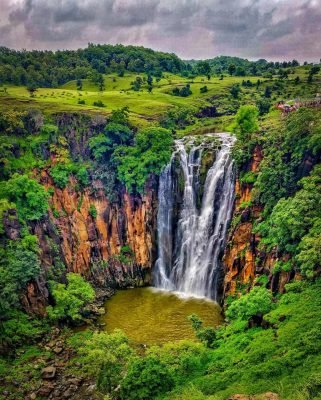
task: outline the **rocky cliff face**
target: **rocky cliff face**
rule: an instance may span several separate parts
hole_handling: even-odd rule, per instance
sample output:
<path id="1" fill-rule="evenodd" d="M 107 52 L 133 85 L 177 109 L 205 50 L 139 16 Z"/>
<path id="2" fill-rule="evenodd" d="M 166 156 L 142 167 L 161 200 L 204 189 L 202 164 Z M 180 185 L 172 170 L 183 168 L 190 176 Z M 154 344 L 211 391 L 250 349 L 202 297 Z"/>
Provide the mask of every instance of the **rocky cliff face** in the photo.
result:
<path id="1" fill-rule="evenodd" d="M 142 197 L 138 195 L 129 195 L 123 188 L 119 195 L 119 201 L 112 203 L 108 200 L 102 188 L 93 195 L 88 188 L 81 193 L 75 189 L 76 182 L 71 180 L 70 185 L 63 190 L 55 187 L 47 172 L 43 170 L 40 181 L 46 186 L 54 190 L 51 207 L 56 211 L 50 213 L 60 239 L 60 249 L 69 272 L 75 272 L 87 276 L 91 274 L 91 266 L 100 261 L 106 261 L 113 256 L 119 255 L 122 247 L 127 246 L 133 251 L 133 264 L 142 269 L 150 269 L 154 258 L 153 248 L 155 228 L 156 206 L 156 192 L 153 187 L 154 182 L 148 182 L 146 195 Z M 45 242 L 45 233 L 46 227 L 39 225 L 35 228 L 41 243 Z M 98 212 L 96 217 L 90 215 L 91 205 Z"/>
<path id="2" fill-rule="evenodd" d="M 154 262 L 156 247 L 155 243 L 157 204 L 157 185 L 154 178 L 146 184 L 146 196 L 130 195 L 123 188 L 119 194 L 118 200 L 112 203 L 107 198 L 102 188 L 93 194 L 89 188 L 80 193 L 76 188 L 76 181 L 71 179 L 70 184 L 64 189 L 60 189 L 54 186 L 53 182 L 47 171 L 42 170 L 40 182 L 53 192 L 49 214 L 49 218 L 37 224 L 33 227 L 35 233 L 38 237 L 41 251 L 42 274 L 38 280 L 29 284 L 27 290 L 22 299 L 25 308 L 31 312 L 43 314 L 48 298 L 48 292 L 46 288 L 46 280 L 48 275 L 62 271 L 79 273 L 97 285 L 113 287 L 140 286 L 150 283 L 151 277 L 151 268 Z M 97 213 L 95 217 L 90 214 L 90 206 L 94 206 Z"/>
<path id="3" fill-rule="evenodd" d="M 73 162 L 90 159 L 91 155 L 88 142 L 91 137 L 101 131 L 106 122 L 105 117 L 62 113 L 54 118 L 59 132 L 51 132 L 48 143 L 41 144 L 39 157 L 47 161 L 47 167 L 33 172 L 36 179 L 50 191 L 50 195 L 48 216 L 35 223 L 30 224 L 31 233 L 36 234 L 39 240 L 42 273 L 38 279 L 29 283 L 21 299 L 25 310 L 39 314 L 43 314 L 48 303 L 48 292 L 47 281 L 53 277 L 63 282 L 66 271 L 79 273 L 98 286 L 119 287 L 146 285 L 151 282 L 151 269 L 156 257 L 156 241 L 157 189 L 158 183 L 155 177 L 151 177 L 146 184 L 144 195 L 130 194 L 118 183 L 113 196 L 108 196 L 105 183 L 95 177 L 95 170 L 91 172 L 90 184 L 81 190 L 76 179 L 70 175 L 68 184 L 63 190 L 56 186 L 50 174 L 50 167 L 63 163 L 66 159 Z M 8 239 L 15 240 L 20 237 L 20 228 L 17 216 L 8 214 L 4 222 L 5 233 Z M 109 177 L 105 174 L 104 179 L 109 181 Z"/>
<path id="4" fill-rule="evenodd" d="M 224 295 L 235 294 L 239 285 L 247 284 L 253 280 L 255 275 L 255 266 L 257 239 L 255 235 L 252 231 L 253 227 L 253 220 L 257 217 L 260 210 L 255 207 L 247 206 L 242 209 L 242 204 L 250 204 L 252 193 L 252 184 L 242 183 L 237 177 L 235 189 L 235 204 L 234 208 L 232 226 L 230 230 L 227 247 L 224 257 Z M 257 172 L 262 158 L 261 148 L 255 148 L 253 157 L 248 167 L 248 171 Z"/>
<path id="5" fill-rule="evenodd" d="M 261 207 L 256 205 L 251 205 L 253 184 L 246 183 L 242 183 L 237 178 L 235 190 L 235 201 L 232 225 L 230 230 L 226 249 L 223 260 L 224 268 L 224 297 L 237 294 L 244 286 L 249 285 L 258 277 L 264 275 L 267 277 L 267 285 L 275 292 L 282 292 L 286 283 L 292 278 L 291 273 L 284 272 L 272 274 L 273 268 L 277 259 L 277 255 L 272 253 L 266 253 L 259 248 L 260 238 L 253 230 L 254 222 L 260 218 Z M 246 170 L 255 173 L 259 171 L 261 161 L 263 157 L 261 148 L 258 145 L 254 150 L 252 158 Z"/>

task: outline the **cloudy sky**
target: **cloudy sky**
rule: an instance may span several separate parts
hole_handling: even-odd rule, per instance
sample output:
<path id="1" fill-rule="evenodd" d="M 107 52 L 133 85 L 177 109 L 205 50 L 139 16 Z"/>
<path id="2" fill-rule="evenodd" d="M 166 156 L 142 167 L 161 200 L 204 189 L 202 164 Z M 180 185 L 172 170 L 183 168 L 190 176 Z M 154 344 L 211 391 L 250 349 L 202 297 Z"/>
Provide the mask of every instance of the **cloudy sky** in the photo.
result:
<path id="1" fill-rule="evenodd" d="M 86 46 L 88 42 L 99 43 L 117 43 L 141 45 L 164 51 L 173 52 L 184 58 L 209 58 L 219 55 L 235 55 L 251 59 L 264 58 L 273 60 L 294 59 L 316 61 L 321 58 L 321 0 L 132 0 L 0 0 L 0 45 L 18 49 L 73 49 Z"/>

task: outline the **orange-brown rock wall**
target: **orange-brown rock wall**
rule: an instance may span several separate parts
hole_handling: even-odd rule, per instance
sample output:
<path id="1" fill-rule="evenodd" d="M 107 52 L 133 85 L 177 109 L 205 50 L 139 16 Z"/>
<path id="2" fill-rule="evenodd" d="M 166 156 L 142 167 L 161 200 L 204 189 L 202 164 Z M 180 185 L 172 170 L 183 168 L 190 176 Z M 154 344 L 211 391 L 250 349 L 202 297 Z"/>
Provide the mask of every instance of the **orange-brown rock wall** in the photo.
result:
<path id="1" fill-rule="evenodd" d="M 253 184 L 243 183 L 237 177 L 235 188 L 235 202 L 234 206 L 233 219 L 223 260 L 224 270 L 224 283 L 223 287 L 224 297 L 237 294 L 245 285 L 251 285 L 255 278 L 265 274 L 268 278 L 269 286 L 273 291 L 278 291 L 282 292 L 286 283 L 288 283 L 291 277 L 289 273 L 284 272 L 273 275 L 272 271 L 276 261 L 277 257 L 273 252 L 268 254 L 261 250 L 259 245 L 260 241 L 260 237 L 253 230 L 254 223 L 259 219 L 262 208 L 253 202 Z M 257 146 L 254 150 L 252 158 L 246 170 L 256 173 L 259 172 L 260 164 L 263 158 L 261 147 Z"/>
<path id="2" fill-rule="evenodd" d="M 111 203 L 105 195 L 103 189 L 93 194 L 89 188 L 81 192 L 76 187 L 76 181 L 71 180 L 70 185 L 63 189 L 56 188 L 45 169 L 41 174 L 41 182 L 53 191 L 51 203 L 50 218 L 56 227 L 60 242 L 60 246 L 65 263 L 69 272 L 74 272 L 89 276 L 91 265 L 96 261 L 107 260 L 112 256 L 120 254 L 122 246 L 129 246 L 134 254 L 134 263 L 144 269 L 150 269 L 154 260 L 156 206 L 157 202 L 155 189 L 149 187 L 147 194 L 141 197 L 130 195 L 124 190 L 120 193 L 118 202 Z M 42 226 L 36 226 L 36 231 L 42 243 Z M 96 218 L 90 215 L 90 206 L 95 208 L 97 212 Z"/>

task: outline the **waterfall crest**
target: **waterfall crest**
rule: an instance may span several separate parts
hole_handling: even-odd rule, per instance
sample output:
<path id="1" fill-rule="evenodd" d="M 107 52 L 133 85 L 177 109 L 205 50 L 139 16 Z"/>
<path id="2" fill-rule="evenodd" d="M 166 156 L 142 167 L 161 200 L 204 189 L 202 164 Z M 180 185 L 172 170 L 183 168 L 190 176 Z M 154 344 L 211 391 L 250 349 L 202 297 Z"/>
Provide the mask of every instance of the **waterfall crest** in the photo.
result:
<path id="1" fill-rule="evenodd" d="M 235 139 L 227 134 L 223 133 L 214 135 L 207 135 L 207 138 L 216 139 L 219 147 L 215 150 L 215 159 L 212 165 L 208 170 L 203 188 L 201 186 L 202 155 L 214 142 L 204 140 L 198 144 L 196 138 L 176 140 L 176 147 L 170 162 L 164 169 L 160 177 L 159 192 L 159 203 L 157 229 L 158 235 L 158 257 L 154 271 L 154 283 L 156 287 L 168 290 L 175 290 L 193 296 L 207 297 L 217 300 L 218 280 L 221 270 L 221 259 L 224 249 L 227 231 L 232 212 L 234 197 L 234 170 L 230 152 Z M 177 167 L 180 172 L 180 183 L 177 175 Z M 203 189 L 201 200 L 199 193 Z M 176 195 L 181 190 L 180 198 Z"/>

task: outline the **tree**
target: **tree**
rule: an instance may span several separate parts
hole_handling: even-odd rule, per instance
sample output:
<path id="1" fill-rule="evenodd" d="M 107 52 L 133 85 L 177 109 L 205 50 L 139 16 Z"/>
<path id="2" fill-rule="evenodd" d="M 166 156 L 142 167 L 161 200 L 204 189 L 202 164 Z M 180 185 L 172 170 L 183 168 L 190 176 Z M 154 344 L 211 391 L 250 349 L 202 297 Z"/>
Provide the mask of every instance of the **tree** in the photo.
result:
<path id="1" fill-rule="evenodd" d="M 148 90 L 151 94 L 153 87 L 153 79 L 151 75 L 148 75 L 147 80 L 148 88 Z"/>
<path id="2" fill-rule="evenodd" d="M 251 134 L 258 130 L 258 109 L 254 106 L 249 105 L 245 105 L 240 107 L 236 115 L 235 120 L 232 126 L 232 130 L 236 135 L 239 140 L 244 141 L 249 141 L 251 137 Z"/>
<path id="3" fill-rule="evenodd" d="M 264 98 L 260 98 L 256 103 L 257 107 L 259 111 L 259 115 L 263 115 L 268 113 L 269 112 L 271 107 L 271 103 L 270 100 Z"/>
<path id="4" fill-rule="evenodd" d="M 228 71 L 231 76 L 236 72 L 236 68 L 235 64 L 229 64 L 228 69 Z"/>
<path id="5" fill-rule="evenodd" d="M 123 108 L 113 110 L 110 116 L 108 121 L 111 122 L 118 124 L 125 125 L 125 126 L 129 125 L 129 121 L 128 116 L 129 112 L 129 108 L 127 106 L 125 107 L 121 107 Z"/>
<path id="6" fill-rule="evenodd" d="M 116 164 L 118 177 L 126 186 L 128 190 L 132 190 L 134 186 L 137 191 L 142 191 L 145 183 L 150 174 L 159 174 L 164 166 L 168 163 L 171 155 L 171 149 L 173 142 L 171 132 L 163 128 L 152 127 L 141 130 L 135 137 L 135 146 L 118 146 L 114 152 L 113 159 Z"/>
<path id="7" fill-rule="evenodd" d="M 92 78 L 93 83 L 97 85 L 100 91 L 103 91 L 105 87 L 104 84 L 104 78 L 103 74 L 99 73 L 96 71 L 92 74 Z"/>
<path id="8" fill-rule="evenodd" d="M 81 91 L 83 86 L 82 85 L 82 80 L 81 79 L 77 79 L 76 86 L 77 84 L 77 90 Z"/>
<path id="9" fill-rule="evenodd" d="M 91 137 L 89 140 L 89 147 L 95 159 L 95 160 L 100 161 L 104 158 L 111 154 L 113 148 L 112 144 L 112 140 L 102 133 L 99 134 L 99 135 Z"/>
<path id="10" fill-rule="evenodd" d="M 191 321 L 192 327 L 195 332 L 197 339 L 199 339 L 206 347 L 211 348 L 215 348 L 216 346 L 216 332 L 214 328 L 212 327 L 203 327 L 203 321 L 195 314 L 193 314 L 188 317 L 189 321 Z"/>
<path id="11" fill-rule="evenodd" d="M 240 66 L 239 65 L 236 69 L 235 74 L 237 76 L 245 76 L 246 74 L 246 72 L 244 68 Z"/>
<path id="12" fill-rule="evenodd" d="M 67 284 L 63 284 L 55 282 L 50 282 L 50 291 L 53 297 L 55 304 L 54 306 L 48 306 L 47 310 L 49 318 L 56 321 L 61 321 L 65 320 L 74 321 L 78 321 L 82 319 L 82 314 L 84 306 L 94 299 L 95 293 L 91 285 L 87 282 L 80 275 L 73 273 L 68 273 L 66 276 L 67 280 Z"/>
<path id="13" fill-rule="evenodd" d="M 35 180 L 30 178 L 26 175 L 21 175 L 15 174 L 8 181 L 2 184 L 3 194 L 5 196 L 16 205 L 18 212 L 20 218 L 30 221 L 35 221 L 40 219 L 47 213 L 48 207 L 48 201 L 49 195 L 45 188 Z"/>
<path id="14" fill-rule="evenodd" d="M 232 86 L 230 90 L 230 92 L 233 98 L 237 99 L 240 93 L 241 93 L 241 89 L 239 85 L 240 84 L 236 84 L 232 85 Z"/>
<path id="15" fill-rule="evenodd" d="M 272 91 L 270 87 L 271 86 L 266 86 L 264 94 L 264 97 L 269 98 L 271 97 Z"/>
<path id="16" fill-rule="evenodd" d="M 34 95 L 37 90 L 37 85 L 34 83 L 32 83 L 28 85 L 27 88 L 28 91 L 31 97 L 34 97 Z"/>
<path id="17" fill-rule="evenodd" d="M 113 145 L 120 145 L 129 144 L 130 141 L 133 135 L 132 131 L 127 126 L 120 124 L 111 122 L 106 125 L 104 132 L 108 138 L 112 141 Z"/>
<path id="18" fill-rule="evenodd" d="M 232 302 L 232 304 L 227 308 L 226 315 L 230 320 L 234 320 L 238 319 L 243 320 L 247 320 L 259 314 L 265 314 L 269 312 L 272 308 L 272 295 L 269 290 L 258 286 L 254 286 L 250 292 L 242 296 L 238 299 Z"/>
<path id="19" fill-rule="evenodd" d="M 320 66 L 316 65 L 313 65 L 310 70 L 310 74 L 313 75 L 314 75 L 318 74 L 320 70 Z"/>
<path id="20" fill-rule="evenodd" d="M 114 391 L 119 385 L 126 373 L 129 360 L 133 357 L 133 351 L 129 345 L 128 339 L 122 331 L 118 330 L 115 330 L 109 334 L 105 332 L 94 332 L 91 338 L 81 342 L 77 349 L 82 365 L 82 371 L 87 375 L 94 377 L 97 381 L 97 385 L 99 389 L 106 393 L 113 393 Z"/>
<path id="21" fill-rule="evenodd" d="M 197 63 L 196 68 L 199 75 L 205 75 L 209 80 L 211 73 L 211 67 L 209 63 L 210 62 L 205 61 L 201 61 Z"/>
<path id="22" fill-rule="evenodd" d="M 178 95 L 182 97 L 187 97 L 192 94 L 192 92 L 190 88 L 190 84 L 186 84 L 184 87 L 179 90 L 178 91 Z M 173 92 L 174 94 L 174 89 Z M 178 89 L 177 87 L 176 89 Z"/>
<path id="23" fill-rule="evenodd" d="M 139 76 L 137 76 L 135 80 L 131 84 L 134 91 L 139 91 L 141 88 L 141 86 L 143 82 L 142 78 Z"/>
<path id="24" fill-rule="evenodd" d="M 169 391 L 174 387 L 174 380 L 170 371 L 166 364 L 162 363 L 158 358 L 152 355 L 147 356 L 135 359 L 129 364 L 128 371 L 121 385 L 121 398 L 124 400 L 148 400 L 153 399 L 160 395 Z"/>

